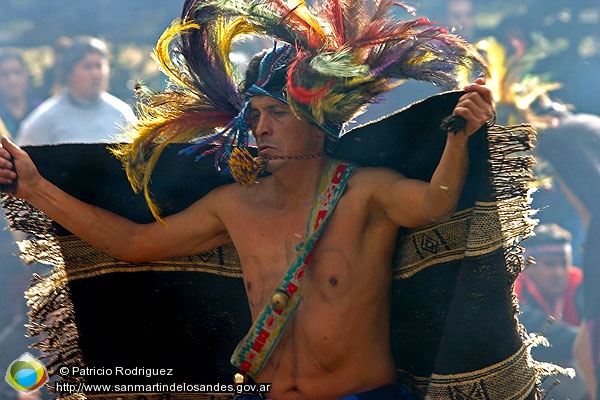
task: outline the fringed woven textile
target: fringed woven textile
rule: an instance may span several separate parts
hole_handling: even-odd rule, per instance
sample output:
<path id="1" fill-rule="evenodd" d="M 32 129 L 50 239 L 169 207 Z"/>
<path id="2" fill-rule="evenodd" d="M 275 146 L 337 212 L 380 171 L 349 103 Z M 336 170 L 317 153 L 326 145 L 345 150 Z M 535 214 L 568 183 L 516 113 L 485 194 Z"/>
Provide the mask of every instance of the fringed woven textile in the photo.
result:
<path id="1" fill-rule="evenodd" d="M 418 399 L 534 399 L 539 374 L 562 372 L 557 368 L 532 361 L 527 347 L 533 341 L 517 323 L 518 305 L 511 286 L 522 269 L 521 239 L 530 235 L 534 222 L 529 217 L 529 194 L 526 187 L 532 161 L 528 154 L 535 131 L 525 126 L 483 128 L 470 139 L 471 168 L 458 211 L 451 220 L 424 228 L 399 231 L 394 269 L 391 334 L 399 378 L 413 389 Z M 114 260 L 84 244 L 25 203 L 4 197 L 4 204 L 13 227 L 31 235 L 23 255 L 27 260 L 45 260 L 56 267 L 49 276 L 37 278 L 28 293 L 31 302 L 31 333 L 43 333 L 39 346 L 48 353 L 50 373 L 57 379 L 72 382 L 127 384 L 145 383 L 148 378 L 137 376 L 55 376 L 59 366 L 173 368 L 174 376 L 153 377 L 153 382 L 217 383 L 230 382 L 233 371 L 227 360 L 251 323 L 238 259 L 233 248 L 222 248 L 197 256 L 133 265 Z M 442 118 L 450 114 L 461 92 L 448 92 L 425 100 L 395 114 L 346 133 L 339 142 L 336 156 L 362 165 L 392 167 L 412 178 L 428 179 L 434 170 L 445 145 L 446 133 L 439 128 Z M 43 175 L 71 194 L 140 222 L 153 220 L 142 196 L 133 195 L 121 166 L 101 144 L 47 146 L 27 148 Z M 166 214 L 182 209 L 217 185 L 233 182 L 228 175 L 216 171 L 210 160 L 193 161 L 177 156 L 181 145 L 169 145 L 155 169 L 151 191 Z M 57 398 L 113 399 L 115 394 L 84 393 L 75 398 L 60 394 Z M 133 392 L 118 397 L 133 398 Z"/>

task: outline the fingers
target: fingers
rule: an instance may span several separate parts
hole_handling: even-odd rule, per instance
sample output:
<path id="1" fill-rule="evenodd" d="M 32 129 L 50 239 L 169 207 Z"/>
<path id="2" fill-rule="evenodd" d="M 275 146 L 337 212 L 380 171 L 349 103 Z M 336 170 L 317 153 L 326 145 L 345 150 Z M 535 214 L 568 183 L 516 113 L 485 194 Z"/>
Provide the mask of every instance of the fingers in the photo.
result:
<path id="1" fill-rule="evenodd" d="M 486 102 L 478 93 L 468 93 L 460 97 L 455 109 L 455 114 L 463 116 L 465 119 L 472 120 L 472 122 L 478 122 L 482 123 L 484 122 L 493 116 L 493 109 L 490 103 Z"/>
<path id="2" fill-rule="evenodd" d="M 485 85 L 485 79 L 479 77 L 475 82 L 465 86 L 464 91 L 468 93 L 477 93 L 483 98 L 486 103 L 493 104 L 493 96 L 491 91 L 489 87 Z"/>
<path id="3" fill-rule="evenodd" d="M 484 78 L 477 78 L 474 83 L 469 84 L 464 87 L 464 91 L 467 93 L 476 93 L 480 95 L 486 103 L 493 104 L 493 96 L 491 90 L 485 83 L 486 82 Z"/>
<path id="4" fill-rule="evenodd" d="M 0 191 L 9 191 L 9 187 L 14 184 L 15 181 L 18 175 L 11 170 L 0 170 Z"/>
<path id="5" fill-rule="evenodd" d="M 12 159 L 12 154 L 8 151 L 13 149 L 14 151 L 15 147 L 7 138 L 3 137 L 2 138 L 0 150 L 0 185 L 11 185 L 17 177 Z"/>
<path id="6" fill-rule="evenodd" d="M 461 96 L 454 110 L 453 114 L 461 117 L 465 119 L 467 123 L 464 134 L 470 135 L 478 130 L 484 123 L 493 118 L 494 114 L 492 95 L 491 90 L 486 86 L 484 78 L 479 78 L 473 83 L 465 86 L 465 94 Z"/>
<path id="7" fill-rule="evenodd" d="M 20 149 L 17 145 L 13 143 L 10 139 L 5 136 L 2 136 L 0 148 L 0 154 L 1 154 L 3 150 L 11 155 L 15 155 L 13 154 Z"/>
<path id="8" fill-rule="evenodd" d="M 12 168 L 12 164 L 11 159 L 12 159 L 12 155 L 8 150 L 11 146 L 7 139 L 3 136 L 2 139 L 0 147 L 0 167 L 7 168 Z"/>

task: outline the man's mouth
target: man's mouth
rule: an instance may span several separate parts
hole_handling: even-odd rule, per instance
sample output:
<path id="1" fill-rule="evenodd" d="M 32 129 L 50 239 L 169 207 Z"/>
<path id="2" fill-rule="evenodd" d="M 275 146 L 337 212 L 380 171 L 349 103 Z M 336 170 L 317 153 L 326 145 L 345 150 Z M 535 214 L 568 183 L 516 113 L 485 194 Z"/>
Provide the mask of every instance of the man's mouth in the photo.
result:
<path id="1" fill-rule="evenodd" d="M 270 145 L 259 145 L 258 148 L 258 152 L 261 156 L 262 155 L 265 153 L 269 153 L 277 149 L 274 147 Z"/>

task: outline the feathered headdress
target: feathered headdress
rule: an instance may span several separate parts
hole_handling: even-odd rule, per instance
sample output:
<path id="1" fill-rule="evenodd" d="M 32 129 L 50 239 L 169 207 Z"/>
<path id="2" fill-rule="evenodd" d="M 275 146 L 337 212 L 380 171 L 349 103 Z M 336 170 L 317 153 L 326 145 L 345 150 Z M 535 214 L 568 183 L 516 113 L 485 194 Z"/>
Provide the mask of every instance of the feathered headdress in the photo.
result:
<path id="1" fill-rule="evenodd" d="M 338 137 L 341 126 L 384 92 L 397 85 L 400 79 L 415 79 L 428 81 L 445 89 L 455 89 L 474 74 L 481 75 L 485 70 L 485 62 L 475 49 L 461 38 L 433 25 L 425 18 L 398 20 L 393 17 L 392 8 L 397 5 L 414 15 L 414 10 L 398 2 L 389 0 L 325 0 L 309 7 L 304 0 L 186 0 L 181 18 L 164 32 L 155 51 L 155 57 L 173 84 L 163 92 L 151 92 L 140 89 L 139 123 L 128 132 L 134 136 L 132 143 L 114 151 L 124 162 L 132 187 L 137 191 L 143 191 L 154 215 L 158 218 L 158 210 L 152 201 L 148 188 L 152 169 L 165 146 L 175 142 L 195 142 L 187 152 L 205 154 L 215 150 L 217 167 L 222 162 L 228 162 L 234 149 L 248 145 L 249 130 L 244 115 L 250 97 L 257 94 L 273 95 L 288 104 L 298 114 L 314 122 L 327 133 L 326 151 L 331 153 Z M 233 44 L 249 36 L 271 37 L 281 44 L 262 60 L 261 73 L 248 92 L 241 93 L 239 89 L 243 79 L 229 59 Z M 277 94 L 266 89 L 273 71 L 282 70 L 286 72 L 285 86 Z"/>
<path id="2" fill-rule="evenodd" d="M 530 123 L 539 128 L 544 127 L 544 119 L 536 115 L 531 106 L 537 101 L 546 98 L 549 92 L 561 87 L 561 83 L 549 81 L 546 75 L 533 74 L 534 69 L 537 62 L 565 48 L 561 42 L 551 42 L 538 35 L 533 35 L 533 46 L 526 48 L 519 40 L 513 40 L 514 52 L 509 58 L 506 48 L 493 37 L 484 38 L 476 43 L 476 48 L 481 51 L 487 62 L 490 74 L 487 84 L 491 88 L 502 125 L 512 125 L 525 122 Z"/>

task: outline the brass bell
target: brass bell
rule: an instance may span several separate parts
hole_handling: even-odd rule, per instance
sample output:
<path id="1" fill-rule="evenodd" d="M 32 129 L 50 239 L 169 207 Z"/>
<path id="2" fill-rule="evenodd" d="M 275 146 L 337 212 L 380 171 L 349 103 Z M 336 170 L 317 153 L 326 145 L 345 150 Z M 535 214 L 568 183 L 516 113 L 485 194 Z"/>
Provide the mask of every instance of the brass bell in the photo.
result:
<path id="1" fill-rule="evenodd" d="M 280 291 L 278 291 L 273 294 L 271 298 L 271 302 L 274 307 L 278 309 L 283 309 L 287 305 L 289 298 L 289 297 L 286 292 Z"/>

